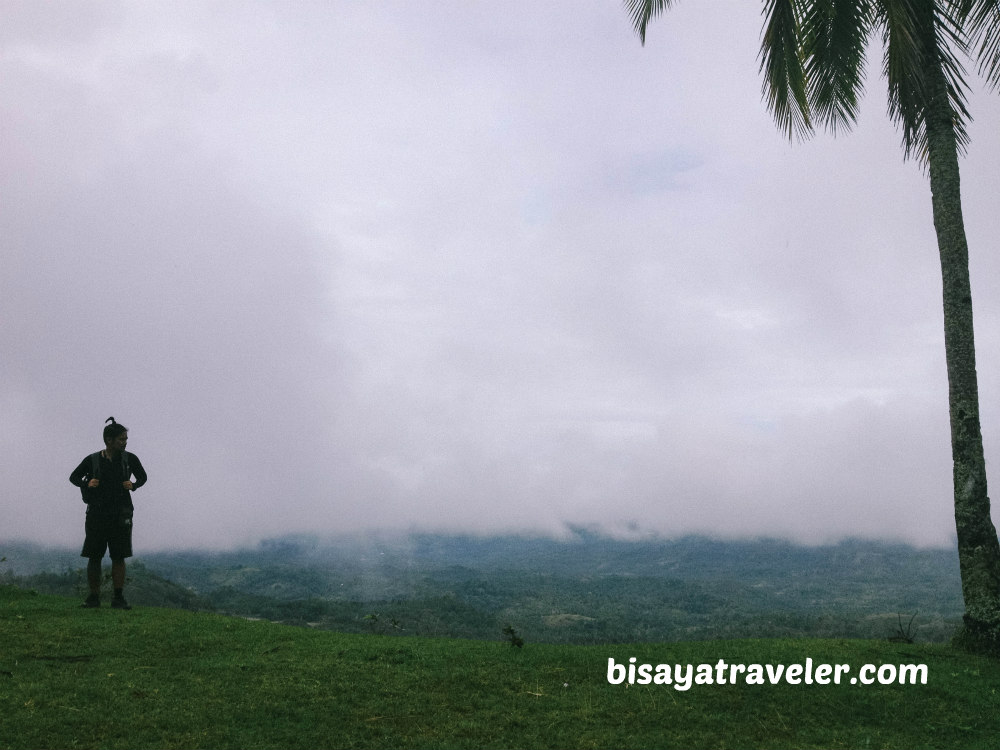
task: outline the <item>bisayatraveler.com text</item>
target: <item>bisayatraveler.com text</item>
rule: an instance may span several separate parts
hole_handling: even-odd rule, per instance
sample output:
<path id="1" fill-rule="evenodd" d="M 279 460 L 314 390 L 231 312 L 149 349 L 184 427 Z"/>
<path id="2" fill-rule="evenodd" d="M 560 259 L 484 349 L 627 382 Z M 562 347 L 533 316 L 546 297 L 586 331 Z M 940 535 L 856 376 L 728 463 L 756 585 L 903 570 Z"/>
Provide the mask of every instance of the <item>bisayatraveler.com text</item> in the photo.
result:
<path id="1" fill-rule="evenodd" d="M 721 658 L 716 664 L 661 664 L 637 663 L 636 657 L 630 657 L 626 663 L 618 664 L 613 657 L 608 659 L 607 682 L 613 685 L 671 685 L 675 690 L 686 691 L 693 686 L 710 685 L 837 685 L 846 684 L 866 686 L 871 685 L 927 685 L 928 670 L 926 664 L 880 665 L 866 664 L 855 672 L 850 665 L 842 664 L 816 663 L 809 657 L 803 663 L 785 664 L 750 664 L 728 663 Z"/>

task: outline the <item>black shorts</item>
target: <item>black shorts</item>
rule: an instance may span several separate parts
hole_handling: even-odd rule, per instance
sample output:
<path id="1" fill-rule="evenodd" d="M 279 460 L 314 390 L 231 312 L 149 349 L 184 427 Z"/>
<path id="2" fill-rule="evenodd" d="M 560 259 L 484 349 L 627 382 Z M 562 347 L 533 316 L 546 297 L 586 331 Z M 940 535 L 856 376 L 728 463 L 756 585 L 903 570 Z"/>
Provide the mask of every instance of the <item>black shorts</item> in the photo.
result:
<path id="1" fill-rule="evenodd" d="M 81 556 L 89 558 L 103 558 L 106 551 L 110 551 L 110 559 L 117 560 L 132 557 L 132 527 L 131 520 L 126 524 L 117 516 L 107 517 L 88 512 L 85 524 L 86 535 Z"/>

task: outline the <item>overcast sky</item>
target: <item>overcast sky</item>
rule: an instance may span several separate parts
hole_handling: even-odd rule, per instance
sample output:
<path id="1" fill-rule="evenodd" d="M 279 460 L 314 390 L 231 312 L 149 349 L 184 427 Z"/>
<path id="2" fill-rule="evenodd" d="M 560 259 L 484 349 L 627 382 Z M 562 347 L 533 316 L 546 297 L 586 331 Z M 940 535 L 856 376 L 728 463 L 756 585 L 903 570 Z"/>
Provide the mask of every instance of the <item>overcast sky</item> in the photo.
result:
<path id="1" fill-rule="evenodd" d="M 854 535 L 949 545 L 954 533 L 939 268 L 926 179 L 918 164 L 903 162 L 899 133 L 887 119 L 880 49 L 872 52 L 867 98 L 856 131 L 791 145 L 778 133 L 761 99 L 757 57 L 763 4 L 741 0 L 682 3 L 655 22 L 643 48 L 618 0 L 48 3 L 3 1 L 0 8 L 1 445 L 7 469 L 0 505 L 0 537 L 82 544 L 84 506 L 67 475 L 100 442 L 104 419 L 113 415 L 130 429 L 130 446 L 150 472 L 149 485 L 136 492 L 136 553 L 169 547 L 226 546 L 284 533 L 389 530 L 558 532 L 568 523 L 663 534 L 770 535 L 817 543 Z M 984 433 L 990 480 L 1000 487 L 1000 268 L 997 260 L 1000 97 L 977 88 L 971 98 L 973 144 L 962 166 L 966 224 L 970 239 Z"/>

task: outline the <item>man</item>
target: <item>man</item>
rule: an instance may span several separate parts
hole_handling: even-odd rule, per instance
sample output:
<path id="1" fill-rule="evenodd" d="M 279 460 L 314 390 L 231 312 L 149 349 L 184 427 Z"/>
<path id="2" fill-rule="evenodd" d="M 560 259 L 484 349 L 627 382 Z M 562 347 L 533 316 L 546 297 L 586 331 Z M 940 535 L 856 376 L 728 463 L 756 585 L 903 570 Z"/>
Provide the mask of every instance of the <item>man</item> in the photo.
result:
<path id="1" fill-rule="evenodd" d="M 88 455 L 70 475 L 70 482 L 81 488 L 87 507 L 85 528 L 86 534 L 81 556 L 88 558 L 87 574 L 90 593 L 82 607 L 100 607 L 101 570 L 104 553 L 108 550 L 112 563 L 112 578 L 114 593 L 111 606 L 117 609 L 131 609 L 123 595 L 126 572 L 125 559 L 132 556 L 132 521 L 133 507 L 130 492 L 142 486 L 147 481 L 147 475 L 136 455 L 125 451 L 129 431 L 111 417 L 103 433 L 105 449 L 98 454 Z"/>

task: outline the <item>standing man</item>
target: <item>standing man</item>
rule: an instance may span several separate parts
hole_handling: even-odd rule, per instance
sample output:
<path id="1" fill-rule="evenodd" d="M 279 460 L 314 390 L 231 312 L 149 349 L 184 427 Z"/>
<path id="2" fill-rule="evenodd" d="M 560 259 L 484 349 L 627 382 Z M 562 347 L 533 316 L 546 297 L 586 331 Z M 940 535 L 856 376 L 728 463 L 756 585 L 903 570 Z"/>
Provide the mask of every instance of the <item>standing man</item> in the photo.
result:
<path id="1" fill-rule="evenodd" d="M 87 507 L 85 528 L 86 534 L 81 556 L 88 558 L 87 572 L 90 594 L 82 606 L 90 608 L 100 606 L 101 571 L 105 551 L 109 552 L 112 563 L 112 578 L 114 593 L 111 606 L 118 609 L 131 609 L 123 595 L 126 572 L 125 559 L 132 556 L 132 523 L 133 507 L 130 492 L 142 486 L 147 481 L 147 475 L 136 455 L 125 450 L 127 443 L 127 428 L 110 417 L 102 434 L 106 449 L 86 457 L 69 477 L 71 483 L 81 488 Z"/>

